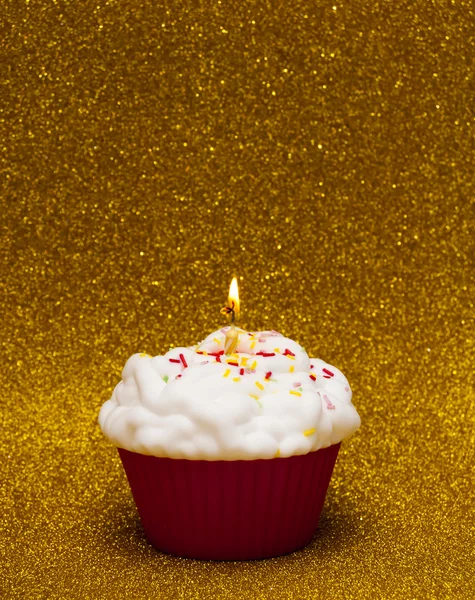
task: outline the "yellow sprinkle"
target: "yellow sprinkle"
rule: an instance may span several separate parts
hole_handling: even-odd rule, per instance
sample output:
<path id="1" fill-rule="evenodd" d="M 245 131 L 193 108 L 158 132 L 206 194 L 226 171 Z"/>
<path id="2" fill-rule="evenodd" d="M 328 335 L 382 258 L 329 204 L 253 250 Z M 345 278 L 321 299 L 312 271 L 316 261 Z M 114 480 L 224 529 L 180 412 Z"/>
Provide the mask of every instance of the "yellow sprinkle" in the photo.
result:
<path id="1" fill-rule="evenodd" d="M 256 343 L 257 342 L 253 341 L 250 346 L 251 350 L 252 349 L 255 347 Z"/>
<path id="2" fill-rule="evenodd" d="M 258 381 L 256 381 L 255 384 L 259 389 L 263 390 L 265 389 L 263 385 Z"/>
<path id="3" fill-rule="evenodd" d="M 231 371 L 230 369 L 227 369 L 223 375 L 223 377 L 227 378 L 230 375 Z"/>
<path id="4" fill-rule="evenodd" d="M 250 367 L 251 370 L 254 370 L 256 368 L 257 364 L 257 363 L 255 360 Z"/>
<path id="5" fill-rule="evenodd" d="M 242 366 L 246 366 L 246 365 L 248 361 L 248 357 L 243 357 L 241 360 L 241 364 Z"/>
<path id="6" fill-rule="evenodd" d="M 230 355 L 232 358 L 238 359 L 239 357 L 240 356 L 236 353 L 234 353 Z"/>
<path id="7" fill-rule="evenodd" d="M 249 396 L 256 400 L 259 400 L 258 396 L 251 394 L 249 394 Z"/>
<path id="8" fill-rule="evenodd" d="M 314 428 L 312 428 L 305 431 L 303 432 L 304 436 L 308 436 L 313 435 L 316 431 L 316 429 Z"/>
<path id="9" fill-rule="evenodd" d="M 288 392 L 291 394 L 296 396 L 300 396 L 303 395 L 299 392 L 298 392 L 291 390 L 293 391 Z"/>
<path id="10" fill-rule="evenodd" d="M 279 353 L 280 353 L 280 348 L 274 348 L 274 352 Z"/>
<path id="11" fill-rule="evenodd" d="M 238 382 L 240 381 L 240 377 L 237 377 L 233 378 L 233 381 Z"/>
<path id="12" fill-rule="evenodd" d="M 140 353 L 140 357 L 148 357 L 149 355 L 147 353 L 143 352 L 144 353 Z"/>
<path id="13" fill-rule="evenodd" d="M 293 365 L 289 368 L 289 372 L 291 373 L 294 372 L 295 368 Z"/>
<path id="14" fill-rule="evenodd" d="M 286 355 L 287 357 L 288 358 L 292 360 L 295 360 L 295 357 L 291 355 Z"/>
<path id="15" fill-rule="evenodd" d="M 280 449 L 279 447 L 274 457 L 275 458 L 281 457 L 280 456 Z"/>
<path id="16" fill-rule="evenodd" d="M 220 340 L 216 339 L 218 338 L 213 338 L 212 342 L 213 341 L 215 342 L 219 345 L 220 344 Z"/>

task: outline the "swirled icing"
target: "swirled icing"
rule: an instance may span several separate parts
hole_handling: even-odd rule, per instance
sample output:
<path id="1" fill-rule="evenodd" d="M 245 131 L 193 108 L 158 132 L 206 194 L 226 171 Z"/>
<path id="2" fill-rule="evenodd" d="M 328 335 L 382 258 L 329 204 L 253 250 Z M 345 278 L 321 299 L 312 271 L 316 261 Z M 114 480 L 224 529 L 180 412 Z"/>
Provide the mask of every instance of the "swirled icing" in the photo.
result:
<path id="1" fill-rule="evenodd" d="M 103 404 L 99 416 L 99 423 L 105 435 L 118 447 L 146 455 L 197 460 L 250 460 L 299 455 L 338 443 L 356 431 L 360 424 L 360 418 L 351 402 L 352 394 L 348 381 L 339 370 L 319 359 L 310 358 L 302 346 L 274 331 L 248 332 L 240 330 L 237 351 L 231 355 L 223 354 L 226 327 L 211 334 L 199 345 L 172 349 L 163 356 L 152 357 L 145 354 L 135 354 L 127 362 L 122 373 L 122 380 L 116 387 L 111 398 Z"/>

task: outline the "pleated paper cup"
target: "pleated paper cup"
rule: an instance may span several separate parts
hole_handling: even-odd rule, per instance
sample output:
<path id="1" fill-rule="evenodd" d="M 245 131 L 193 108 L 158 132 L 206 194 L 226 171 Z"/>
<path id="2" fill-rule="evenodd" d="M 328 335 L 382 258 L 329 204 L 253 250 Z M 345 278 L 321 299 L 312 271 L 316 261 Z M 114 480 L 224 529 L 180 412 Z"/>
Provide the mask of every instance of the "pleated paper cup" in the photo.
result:
<path id="1" fill-rule="evenodd" d="M 119 452 L 145 533 L 151 544 L 160 551 L 182 557 L 213 560 L 244 560 L 268 558 L 286 554 L 305 547 L 311 540 L 316 530 L 340 445 L 340 443 L 305 455 L 265 460 L 211 461 L 162 458 L 142 455 L 119 448 Z"/>

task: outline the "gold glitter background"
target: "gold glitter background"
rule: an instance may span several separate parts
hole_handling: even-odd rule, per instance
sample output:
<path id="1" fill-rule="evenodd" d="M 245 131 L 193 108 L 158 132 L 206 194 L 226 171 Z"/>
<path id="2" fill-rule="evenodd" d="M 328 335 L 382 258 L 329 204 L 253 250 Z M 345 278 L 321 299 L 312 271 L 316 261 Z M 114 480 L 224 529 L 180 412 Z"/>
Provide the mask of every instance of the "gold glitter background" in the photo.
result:
<path id="1" fill-rule="evenodd" d="M 289 598 L 470 598 L 474 588 L 472 468 L 474 459 L 473 296 L 474 101 L 475 15 L 471 1 L 375 1 L 211 2 L 136 0 L 3 0 L 1 254 L 3 429 L 1 439 L 2 507 L 6 515 L 2 541 L 2 598 Z M 244 328 L 275 328 L 303 343 L 308 351 L 340 367 L 350 380 L 364 425 L 342 448 L 317 536 L 305 551 L 273 560 L 243 563 L 198 562 L 160 555 L 146 543 L 116 452 L 100 432 L 96 415 L 120 376 L 121 367 L 132 352 L 163 353 L 170 345 L 195 343 L 223 323 L 219 313 L 233 273 L 240 275 Z"/>

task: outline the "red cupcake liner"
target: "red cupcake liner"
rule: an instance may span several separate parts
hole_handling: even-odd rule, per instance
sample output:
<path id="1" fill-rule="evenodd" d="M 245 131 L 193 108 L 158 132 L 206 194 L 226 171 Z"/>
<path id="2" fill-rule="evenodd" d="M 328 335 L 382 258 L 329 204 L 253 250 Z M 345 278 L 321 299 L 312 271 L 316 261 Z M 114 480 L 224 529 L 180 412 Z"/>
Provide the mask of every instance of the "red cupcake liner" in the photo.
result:
<path id="1" fill-rule="evenodd" d="M 146 536 L 155 548 L 164 552 L 182 557 L 213 560 L 244 560 L 268 558 L 290 553 L 307 545 L 315 533 L 340 445 L 340 443 L 305 455 L 265 460 L 211 461 L 162 458 L 142 455 L 119 448 L 119 452 Z"/>

